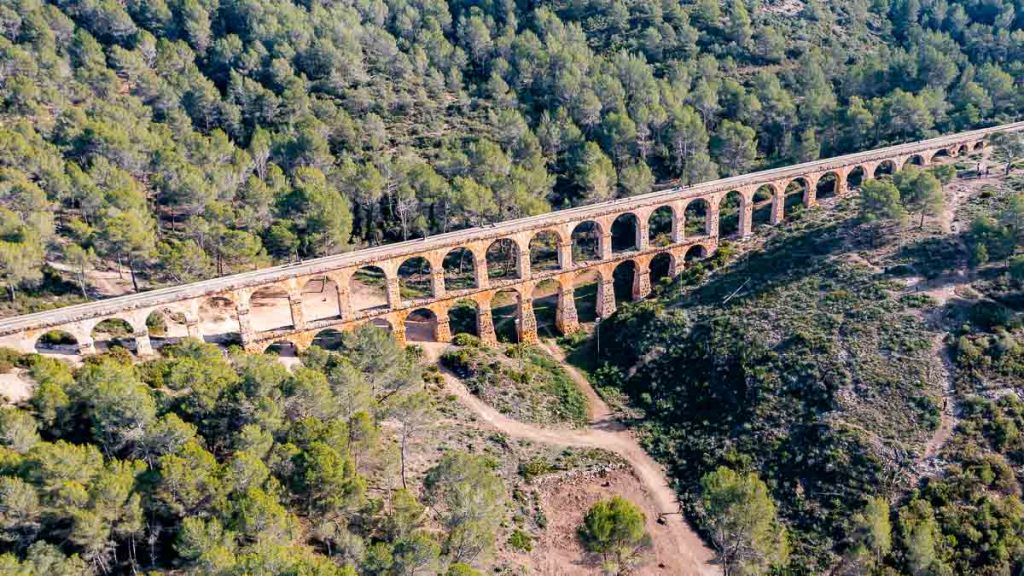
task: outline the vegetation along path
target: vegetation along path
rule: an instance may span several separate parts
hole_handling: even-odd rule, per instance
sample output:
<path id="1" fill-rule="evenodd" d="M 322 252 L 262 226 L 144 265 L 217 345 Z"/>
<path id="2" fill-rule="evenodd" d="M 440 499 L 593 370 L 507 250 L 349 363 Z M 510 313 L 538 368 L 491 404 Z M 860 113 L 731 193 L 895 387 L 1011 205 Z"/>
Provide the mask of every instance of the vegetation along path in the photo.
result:
<path id="1" fill-rule="evenodd" d="M 585 377 L 567 363 L 561 362 L 563 367 L 587 397 L 591 426 L 583 430 L 551 429 L 521 422 L 507 417 L 471 393 L 461 381 L 447 370 L 443 371 L 447 389 L 480 418 L 500 431 L 513 437 L 551 445 L 598 448 L 613 452 L 630 464 L 663 515 L 661 520 L 672 535 L 678 555 L 678 565 L 688 575 L 720 574 L 711 564 L 714 554 L 684 520 L 680 512 L 676 494 L 670 485 L 662 467 L 647 454 L 630 432 L 611 418 L 609 409 L 592 388 Z M 559 361 L 563 360 L 561 351 L 544 346 Z"/>

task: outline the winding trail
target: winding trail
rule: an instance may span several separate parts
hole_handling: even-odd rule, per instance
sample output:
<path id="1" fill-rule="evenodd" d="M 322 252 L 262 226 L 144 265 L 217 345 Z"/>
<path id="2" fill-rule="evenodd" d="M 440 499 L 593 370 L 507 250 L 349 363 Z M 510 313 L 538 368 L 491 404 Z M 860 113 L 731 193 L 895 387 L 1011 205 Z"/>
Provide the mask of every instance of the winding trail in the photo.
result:
<path id="1" fill-rule="evenodd" d="M 647 454 L 628 430 L 613 418 L 608 406 L 601 400 L 585 377 L 565 362 L 560 350 L 545 344 L 543 348 L 558 360 L 587 398 L 591 423 L 587 429 L 550 429 L 510 419 L 472 394 L 459 379 L 446 370 L 442 370 L 447 390 L 485 422 L 511 437 L 550 445 L 604 449 L 616 454 L 629 463 L 662 514 L 662 522 L 670 531 L 680 558 L 686 569 L 685 575 L 717 575 L 722 573 L 712 563 L 715 555 L 683 519 L 675 492 L 669 484 L 663 468 Z"/>

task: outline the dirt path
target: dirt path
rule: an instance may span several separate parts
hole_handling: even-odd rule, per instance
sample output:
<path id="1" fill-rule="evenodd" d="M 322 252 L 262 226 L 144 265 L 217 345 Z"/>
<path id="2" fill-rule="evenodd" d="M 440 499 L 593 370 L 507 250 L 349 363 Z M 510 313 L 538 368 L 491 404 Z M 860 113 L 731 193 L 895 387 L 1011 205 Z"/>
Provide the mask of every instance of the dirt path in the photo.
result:
<path id="1" fill-rule="evenodd" d="M 535 442 L 563 446 L 598 448 L 613 452 L 630 464 L 659 510 L 674 542 L 680 573 L 687 575 L 705 575 L 720 574 L 719 570 L 710 564 L 714 555 L 682 518 L 675 492 L 669 484 L 662 468 L 642 448 L 630 432 L 612 419 L 609 408 L 595 393 L 587 380 L 570 366 L 562 364 L 589 400 L 597 399 L 590 409 L 592 424 L 590 428 L 581 430 L 563 429 L 548 429 L 510 419 L 475 396 L 451 373 L 443 371 L 446 386 L 460 401 L 474 412 L 480 419 L 509 436 Z"/>

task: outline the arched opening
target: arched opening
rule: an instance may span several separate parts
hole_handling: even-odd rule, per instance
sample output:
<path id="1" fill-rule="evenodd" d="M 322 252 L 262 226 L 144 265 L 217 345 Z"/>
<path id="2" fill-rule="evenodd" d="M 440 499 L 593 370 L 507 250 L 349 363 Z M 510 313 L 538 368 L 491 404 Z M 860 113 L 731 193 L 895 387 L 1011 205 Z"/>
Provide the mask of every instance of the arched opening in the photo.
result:
<path id="1" fill-rule="evenodd" d="M 353 275 L 350 281 L 350 304 L 354 312 L 376 309 L 386 309 L 388 305 L 386 276 L 384 270 L 376 266 L 366 266 L 357 270 Z"/>
<path id="2" fill-rule="evenodd" d="M 371 320 L 367 325 L 376 328 L 389 332 L 393 332 L 391 323 L 387 319 L 382 317 L 378 317 Z"/>
<path id="3" fill-rule="evenodd" d="M 633 289 L 637 266 L 635 262 L 631 260 L 625 260 L 615 267 L 613 274 L 613 283 L 616 303 L 628 302 L 633 300 Z"/>
<path id="4" fill-rule="evenodd" d="M 298 348 L 290 341 L 283 340 L 271 343 L 264 351 L 264 353 L 278 356 L 284 358 L 298 358 Z"/>
<path id="5" fill-rule="evenodd" d="M 670 283 L 672 279 L 672 255 L 666 252 L 663 252 L 653 257 L 649 265 L 650 271 L 650 278 L 652 289 L 656 290 Z"/>
<path id="6" fill-rule="evenodd" d="M 787 185 L 785 192 L 784 210 L 783 214 L 786 219 L 797 216 L 801 213 L 804 207 L 804 200 L 807 190 L 807 183 L 805 179 L 801 178 L 796 178 Z"/>
<path id="7" fill-rule="evenodd" d="M 79 354 L 79 343 L 75 337 L 68 332 L 61 330 L 51 330 L 41 335 L 36 342 L 34 348 L 39 354 L 50 355 L 64 355 L 71 356 Z"/>
<path id="8" fill-rule="evenodd" d="M 301 305 L 304 321 L 309 322 L 319 320 L 341 318 L 338 296 L 338 290 L 336 282 L 325 276 L 309 279 L 301 289 Z"/>
<path id="9" fill-rule="evenodd" d="M 874 178 L 879 179 L 892 176 L 896 171 L 895 163 L 891 160 L 884 160 L 877 165 L 874 172 Z"/>
<path id="10" fill-rule="evenodd" d="M 601 228 L 595 221 L 586 221 L 579 224 L 574 228 L 571 237 L 572 245 L 573 263 L 595 262 L 601 260 L 600 247 Z"/>
<path id="11" fill-rule="evenodd" d="M 653 211 L 648 218 L 648 234 L 649 244 L 654 247 L 660 247 L 672 245 L 673 239 L 672 231 L 673 225 L 673 209 L 669 206 L 661 206 Z"/>
<path id="12" fill-rule="evenodd" d="M 507 238 L 503 238 L 495 241 L 489 246 L 486 253 L 486 257 L 488 269 L 488 277 L 492 280 L 500 280 L 515 279 L 519 278 L 518 264 L 519 252 L 517 245 L 512 239 Z"/>
<path id="13" fill-rule="evenodd" d="M 165 345 L 175 343 L 188 336 L 187 322 L 184 313 L 173 311 L 169 309 L 161 309 L 150 312 L 145 321 L 152 348 L 157 349 Z"/>
<path id="14" fill-rule="evenodd" d="M 611 231 L 612 236 L 611 240 L 613 253 L 618 253 L 639 250 L 639 244 L 638 238 L 639 224 L 637 217 L 631 213 L 623 213 L 612 222 Z"/>
<path id="15" fill-rule="evenodd" d="M 437 318 L 435 314 L 432 310 L 425 308 L 420 308 L 409 313 L 404 323 L 405 328 L 406 340 L 410 342 L 436 342 Z"/>
<path id="16" fill-rule="evenodd" d="M 533 273 L 556 270 L 560 268 L 558 257 L 558 236 L 555 232 L 548 230 L 537 232 L 531 239 L 529 244 L 530 258 L 530 268 Z"/>
<path id="17" fill-rule="evenodd" d="M 930 163 L 935 164 L 933 163 L 949 161 L 951 157 L 947 149 L 940 149 L 933 154 Z"/>
<path id="18" fill-rule="evenodd" d="M 288 293 L 283 287 L 272 286 L 270 287 L 262 288 L 253 293 L 250 299 L 250 317 L 253 330 L 257 332 L 293 326 L 293 322 Z"/>
<path id="19" fill-rule="evenodd" d="M 455 248 L 446 255 L 442 262 L 446 291 L 453 291 L 469 289 L 476 287 L 475 277 L 474 260 L 473 254 L 468 248 Z"/>
<path id="20" fill-rule="evenodd" d="M 847 174 L 847 187 L 851 190 L 855 190 L 860 188 L 864 181 L 866 172 L 863 166 L 856 166 Z"/>
<path id="21" fill-rule="evenodd" d="M 755 192 L 753 196 L 752 225 L 755 228 L 760 225 L 771 225 L 772 206 L 774 201 L 775 193 L 774 188 L 770 185 L 765 184 L 759 187 Z"/>
<path id="22" fill-rule="evenodd" d="M 463 299 L 454 303 L 449 311 L 449 318 L 450 330 L 453 336 L 462 333 L 478 336 L 478 307 L 477 302 L 471 299 Z"/>
<path id="23" fill-rule="evenodd" d="M 924 157 L 919 154 L 916 154 L 909 157 L 906 164 L 909 164 L 921 167 L 926 164 Z"/>
<path id="24" fill-rule="evenodd" d="M 980 142 L 975 143 L 973 147 L 973 151 L 979 151 L 983 150 L 985 146 L 985 142 L 983 141 L 978 141 Z"/>
<path id="25" fill-rule="evenodd" d="M 833 172 L 828 172 L 819 179 L 816 185 L 815 194 L 817 199 L 820 200 L 828 199 L 837 196 L 838 192 L 838 186 L 839 182 L 837 174 Z"/>
<path id="26" fill-rule="evenodd" d="M 709 209 L 708 202 L 702 198 L 698 198 L 689 202 L 686 206 L 684 212 L 684 237 L 690 237 L 703 235 L 708 232 L 707 220 Z"/>
<path id="27" fill-rule="evenodd" d="M 518 292 L 510 289 L 498 291 L 491 300 L 492 318 L 496 336 L 499 342 L 519 343 L 518 326 L 520 315 L 520 296 Z"/>
<path id="28" fill-rule="evenodd" d="M 600 274 L 594 269 L 582 271 L 576 275 L 573 281 L 573 291 L 578 320 L 581 323 L 593 322 L 597 317 L 597 298 L 598 288 L 601 282 Z"/>
<path id="29" fill-rule="evenodd" d="M 312 342 L 312 346 L 316 346 L 323 349 L 331 351 L 336 351 L 341 350 L 343 343 L 343 333 L 335 329 L 326 329 L 316 334 Z"/>
<path id="30" fill-rule="evenodd" d="M 533 308 L 537 324 L 538 335 L 556 336 L 559 334 L 556 327 L 558 305 L 561 297 L 561 285 L 553 279 L 547 279 L 538 283 L 534 288 L 532 294 Z"/>
<path id="31" fill-rule="evenodd" d="M 106 352 L 119 347 L 134 351 L 135 347 L 134 330 L 130 323 L 120 318 L 110 318 L 102 321 L 95 325 L 91 333 L 95 347 L 98 352 Z"/>
<path id="32" fill-rule="evenodd" d="M 224 345 L 241 344 L 241 338 L 236 305 L 231 299 L 220 296 L 214 296 L 202 302 L 199 311 L 200 324 L 201 332 L 205 341 Z"/>
<path id="33" fill-rule="evenodd" d="M 707 249 L 702 245 L 696 244 L 688 248 L 684 256 L 684 261 L 687 263 L 699 261 L 705 259 L 707 256 Z"/>
<path id="34" fill-rule="evenodd" d="M 399 266 L 398 273 L 400 295 L 402 300 L 419 300 L 433 296 L 431 272 L 431 266 L 425 257 L 414 257 L 406 260 Z"/>
<path id="35" fill-rule="evenodd" d="M 738 234 L 740 230 L 740 221 L 744 200 L 742 194 L 738 191 L 730 191 L 721 200 L 719 206 L 719 236 L 730 236 Z"/>
<path id="36" fill-rule="evenodd" d="M 968 154 L 970 150 L 968 146 L 966 144 L 962 145 L 961 145 L 957 151 L 957 155 L 960 156 L 964 156 Z"/>

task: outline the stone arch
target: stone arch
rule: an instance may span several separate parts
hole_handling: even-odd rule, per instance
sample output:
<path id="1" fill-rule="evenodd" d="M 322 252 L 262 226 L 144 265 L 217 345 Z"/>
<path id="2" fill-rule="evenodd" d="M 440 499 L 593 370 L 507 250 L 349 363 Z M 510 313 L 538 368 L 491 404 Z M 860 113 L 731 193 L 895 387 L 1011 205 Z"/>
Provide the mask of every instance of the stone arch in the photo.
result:
<path id="1" fill-rule="evenodd" d="M 877 179 L 881 178 L 890 177 L 898 170 L 896 164 L 892 159 L 887 159 L 879 162 L 875 168 L 872 176 Z"/>
<path id="2" fill-rule="evenodd" d="M 444 274 L 444 282 L 446 291 L 455 291 L 476 288 L 475 257 L 470 249 L 463 247 L 458 247 L 449 251 L 442 260 L 442 267 Z"/>
<path id="3" fill-rule="evenodd" d="M 316 346 L 326 350 L 337 351 L 342 348 L 344 336 L 342 332 L 333 328 L 327 328 L 316 333 L 311 343 L 312 346 Z"/>
<path id="4" fill-rule="evenodd" d="M 434 296 L 432 285 L 432 267 L 428 259 L 422 256 L 414 256 L 404 260 L 397 269 L 400 297 L 402 301 L 414 301 L 426 299 Z"/>
<path id="5" fill-rule="evenodd" d="M 500 238 L 493 241 L 486 250 L 487 272 L 489 280 L 521 279 L 519 272 L 519 264 L 520 252 L 518 244 L 511 238 Z"/>
<path id="6" fill-rule="evenodd" d="M 846 181 L 848 189 L 859 189 L 868 176 L 866 168 L 859 165 L 852 168 L 847 175 Z"/>
<path id="7" fill-rule="evenodd" d="M 188 336 L 188 320 L 184 312 L 165 307 L 152 310 L 146 317 L 144 322 L 153 347 L 158 348 L 166 344 L 174 343 Z"/>
<path id="8" fill-rule="evenodd" d="M 648 232 L 648 242 L 650 246 L 661 247 L 668 246 L 674 243 L 675 230 L 674 232 L 675 216 L 672 206 L 668 205 L 664 205 L 658 207 L 651 212 L 648 218 L 647 226 Z"/>
<path id="9" fill-rule="evenodd" d="M 739 235 L 743 224 L 743 219 L 747 201 L 746 197 L 739 190 L 731 190 L 721 197 L 718 210 L 719 226 L 718 224 L 719 235 L 725 237 Z"/>
<path id="10" fill-rule="evenodd" d="M 300 292 L 303 319 L 307 322 L 329 319 L 341 319 L 341 305 L 339 299 L 338 283 L 327 275 L 310 278 L 302 285 Z"/>
<path id="11" fill-rule="evenodd" d="M 601 260 L 601 239 L 603 231 L 599 223 L 592 220 L 588 220 L 579 223 L 573 227 L 570 237 L 572 244 L 572 259 L 573 263 L 596 262 Z"/>
<path id="12" fill-rule="evenodd" d="M 631 259 L 627 259 L 616 264 L 612 272 L 615 300 L 617 305 L 623 302 L 633 301 L 634 297 L 634 288 L 637 276 L 640 271 L 640 265 L 635 261 Z"/>
<path id="13" fill-rule="evenodd" d="M 807 179 L 803 177 L 798 177 L 789 181 L 786 185 L 784 191 L 783 217 L 786 218 L 797 215 L 806 207 L 809 196 L 809 184 Z"/>
<path id="14" fill-rule="evenodd" d="M 905 166 L 908 164 L 914 165 L 920 167 L 926 166 L 927 161 L 923 155 L 919 154 L 914 154 L 908 157 L 904 165 Z"/>
<path id="15" fill-rule="evenodd" d="M 253 292 L 249 300 L 249 314 L 252 327 L 255 332 L 259 332 L 282 328 L 293 327 L 293 322 L 288 289 L 280 284 L 261 287 Z"/>
<path id="16" fill-rule="evenodd" d="M 405 334 L 408 342 L 439 342 L 437 331 L 438 325 L 438 318 L 435 312 L 428 308 L 425 307 L 412 310 L 406 316 L 404 323 Z"/>
<path id="17" fill-rule="evenodd" d="M 289 340 L 285 339 L 280 339 L 272 342 L 267 346 L 264 349 L 263 353 L 275 355 L 284 358 L 297 358 L 299 351 L 297 346 Z"/>
<path id="18" fill-rule="evenodd" d="M 491 314 L 496 336 L 499 342 L 518 343 L 521 333 L 521 322 L 522 296 L 517 288 L 505 288 L 495 292 L 490 300 Z"/>
<path id="19" fill-rule="evenodd" d="M 394 333 L 394 328 L 391 322 L 387 317 L 383 316 L 379 316 L 368 321 L 364 325 L 384 330 L 390 333 Z"/>
<path id="20" fill-rule="evenodd" d="M 559 245 L 563 242 L 558 232 L 552 229 L 544 229 L 535 233 L 529 241 L 530 269 L 534 272 L 543 272 L 557 270 L 562 267 L 559 257 Z"/>
<path id="21" fill-rule="evenodd" d="M 815 186 L 815 195 L 816 199 L 827 199 L 835 197 L 839 195 L 841 185 L 841 181 L 838 173 L 830 171 L 822 175 L 818 180 Z"/>
<path id="22" fill-rule="evenodd" d="M 947 149 L 943 148 L 933 152 L 929 160 L 929 164 L 933 164 L 938 161 L 938 162 L 942 162 L 951 159 L 951 154 Z"/>
<path id="23" fill-rule="evenodd" d="M 49 355 L 73 356 L 80 354 L 80 347 L 82 343 L 71 332 L 60 329 L 54 329 L 41 334 L 33 344 L 33 348 L 38 354 Z"/>
<path id="24" fill-rule="evenodd" d="M 983 140 L 982 140 L 975 143 L 972 148 L 972 151 L 978 151 L 983 150 L 986 145 L 985 141 Z"/>
<path id="25" fill-rule="evenodd" d="M 89 335 L 92 339 L 96 350 L 100 352 L 106 352 L 118 347 L 133 351 L 135 350 L 135 329 L 127 320 L 117 317 L 111 317 L 96 322 L 91 329 Z"/>
<path id="26" fill-rule="evenodd" d="M 760 225 L 770 225 L 772 221 L 773 207 L 775 203 L 777 194 L 774 186 L 770 184 L 763 184 L 756 189 L 752 197 L 752 227 L 755 228 Z"/>
<path id="27" fill-rule="evenodd" d="M 690 237 L 710 234 L 712 225 L 710 220 L 711 212 L 711 207 L 709 201 L 705 198 L 697 198 L 690 199 L 683 209 L 683 219 L 684 237 Z"/>
<path id="28" fill-rule="evenodd" d="M 448 312 L 451 333 L 454 335 L 462 333 L 479 336 L 479 330 L 478 326 L 479 318 L 479 305 L 476 300 L 469 298 L 457 300 L 453 303 Z"/>
<path id="29" fill-rule="evenodd" d="M 548 278 L 536 283 L 531 290 L 531 296 L 538 333 L 553 336 L 557 335 L 558 312 L 563 296 L 563 289 L 561 283 L 554 279 Z"/>
<path id="30" fill-rule="evenodd" d="M 241 344 L 241 330 L 237 310 L 237 303 L 233 297 L 226 295 L 214 295 L 203 300 L 199 306 L 199 318 L 201 333 L 205 341 L 224 345 L 235 344 Z"/>
<path id="31" fill-rule="evenodd" d="M 612 252 L 617 253 L 635 251 L 639 250 L 641 246 L 641 227 L 640 220 L 636 214 L 631 212 L 625 212 L 616 217 L 611 225 L 611 238 Z"/>
<path id="32" fill-rule="evenodd" d="M 569 281 L 573 290 L 574 303 L 577 313 L 578 321 L 582 323 L 592 322 L 597 318 L 598 306 L 598 294 L 602 279 L 600 272 L 594 268 L 577 272 Z"/>
<path id="33" fill-rule="evenodd" d="M 649 266 L 651 287 L 656 290 L 657 287 L 671 281 L 674 271 L 673 258 L 671 254 L 667 252 L 663 252 L 652 257 Z"/>
<path id="34" fill-rule="evenodd" d="M 388 279 L 384 269 L 380 266 L 366 265 L 356 270 L 349 279 L 349 284 L 351 307 L 354 312 L 385 309 L 389 307 L 388 296 Z"/>
<path id="35" fill-rule="evenodd" d="M 969 153 L 970 151 L 970 147 L 966 144 L 962 144 L 957 150 L 957 156 L 963 156 Z"/>
<path id="36" fill-rule="evenodd" d="M 683 258 L 683 260 L 688 263 L 703 260 L 708 256 L 709 252 L 707 248 L 702 244 L 695 244 L 686 249 Z"/>

